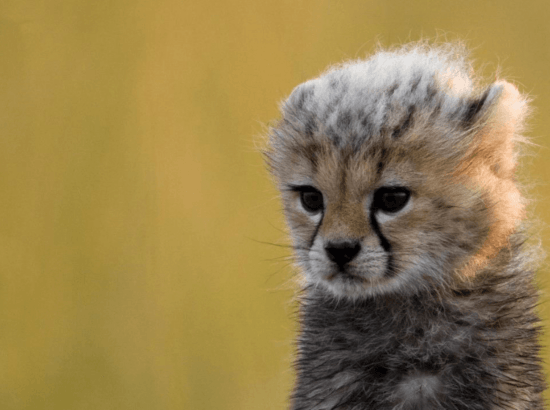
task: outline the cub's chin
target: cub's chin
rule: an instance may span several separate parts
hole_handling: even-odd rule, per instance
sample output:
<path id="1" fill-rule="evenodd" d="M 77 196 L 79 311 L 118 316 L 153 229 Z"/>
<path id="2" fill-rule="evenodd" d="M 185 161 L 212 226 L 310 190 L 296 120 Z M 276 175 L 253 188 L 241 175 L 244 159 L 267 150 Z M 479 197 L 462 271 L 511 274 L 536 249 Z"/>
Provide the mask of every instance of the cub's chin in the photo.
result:
<path id="1" fill-rule="evenodd" d="M 315 273 L 313 282 L 318 286 L 322 287 L 335 297 L 340 298 L 358 299 L 365 298 L 369 298 L 386 292 L 392 289 L 390 283 L 395 281 L 394 278 L 390 278 L 384 277 L 383 272 L 377 272 L 374 270 L 363 272 L 357 270 L 350 267 L 346 268 L 331 267 L 321 272 L 311 272 Z"/>
<path id="2" fill-rule="evenodd" d="M 360 270 L 352 266 L 343 269 L 331 266 L 323 265 L 324 270 L 307 269 L 305 277 L 308 283 L 326 290 L 330 294 L 337 298 L 345 298 L 354 300 L 377 297 L 383 295 L 389 296 L 394 295 L 403 296 L 422 292 L 441 280 L 438 269 L 420 263 L 404 269 L 394 269 L 390 272 L 385 269 L 370 266 L 370 269 Z"/>

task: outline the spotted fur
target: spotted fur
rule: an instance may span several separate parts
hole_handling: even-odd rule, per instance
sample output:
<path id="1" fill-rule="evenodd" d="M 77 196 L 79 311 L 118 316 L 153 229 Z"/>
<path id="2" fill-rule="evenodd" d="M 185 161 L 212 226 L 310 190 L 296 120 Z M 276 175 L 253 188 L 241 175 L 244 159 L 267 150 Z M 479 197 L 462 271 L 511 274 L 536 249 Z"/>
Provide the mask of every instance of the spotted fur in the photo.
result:
<path id="1" fill-rule="evenodd" d="M 534 257 L 525 246 L 521 227 L 525 204 L 514 177 L 523 123 L 528 111 L 527 102 L 514 86 L 502 80 L 481 88 L 459 46 L 431 47 L 417 44 L 390 51 L 380 51 L 368 59 L 335 66 L 319 77 L 299 85 L 282 105 L 282 119 L 271 131 L 265 157 L 281 193 L 297 261 L 303 277 L 300 304 L 301 331 L 298 342 L 297 381 L 291 403 L 292 410 L 367 409 L 542 409 L 543 380 L 538 346 L 539 320 L 535 311 L 537 292 L 533 284 Z M 388 208 L 399 197 L 407 199 L 399 207 Z M 311 204 L 305 203 L 304 192 L 309 192 Z"/>

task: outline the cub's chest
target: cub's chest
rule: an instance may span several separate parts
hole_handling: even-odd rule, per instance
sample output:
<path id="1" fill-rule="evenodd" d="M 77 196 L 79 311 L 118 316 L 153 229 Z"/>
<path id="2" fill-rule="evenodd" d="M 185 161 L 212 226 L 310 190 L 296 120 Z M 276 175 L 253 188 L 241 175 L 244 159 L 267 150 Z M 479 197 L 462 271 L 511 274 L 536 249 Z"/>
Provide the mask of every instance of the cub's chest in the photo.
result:
<path id="1" fill-rule="evenodd" d="M 406 376 L 397 386 L 395 393 L 394 401 L 397 408 L 406 409 L 436 409 L 440 398 L 444 393 L 442 384 L 438 375 L 426 373 L 414 373 Z"/>

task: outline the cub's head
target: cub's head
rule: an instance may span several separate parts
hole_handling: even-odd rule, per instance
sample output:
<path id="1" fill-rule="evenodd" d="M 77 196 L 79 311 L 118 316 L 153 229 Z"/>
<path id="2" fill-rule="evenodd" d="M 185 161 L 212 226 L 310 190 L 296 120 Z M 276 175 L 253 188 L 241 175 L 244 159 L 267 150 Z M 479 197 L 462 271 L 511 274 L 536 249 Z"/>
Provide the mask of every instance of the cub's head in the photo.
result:
<path id="1" fill-rule="evenodd" d="M 524 204 L 514 182 L 516 155 L 514 145 L 527 110 L 525 100 L 511 83 L 500 81 L 481 89 L 475 86 L 469 66 L 453 49 L 408 48 L 392 52 L 380 52 L 368 60 L 349 63 L 333 68 L 321 76 L 298 86 L 282 105 L 282 119 L 271 131 L 266 159 L 280 190 L 297 260 L 307 284 L 325 288 L 338 297 L 361 298 L 383 293 L 415 292 L 434 283 L 443 284 L 477 274 L 504 246 L 524 215 Z"/>

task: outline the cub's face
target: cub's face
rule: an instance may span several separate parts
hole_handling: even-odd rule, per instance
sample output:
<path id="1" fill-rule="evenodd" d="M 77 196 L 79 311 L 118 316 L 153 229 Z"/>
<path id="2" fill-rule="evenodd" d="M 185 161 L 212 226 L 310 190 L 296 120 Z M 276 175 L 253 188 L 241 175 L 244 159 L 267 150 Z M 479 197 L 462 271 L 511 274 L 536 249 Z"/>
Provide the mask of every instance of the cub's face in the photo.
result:
<path id="1" fill-rule="evenodd" d="M 339 297 L 360 298 L 390 292 L 402 294 L 417 291 L 435 283 L 444 284 L 461 277 L 474 275 L 507 244 L 509 237 L 523 217 L 523 200 L 515 184 L 516 145 L 527 110 L 526 101 L 514 86 L 500 80 L 484 90 L 475 89 L 467 65 L 451 50 L 414 49 L 379 53 L 367 60 L 345 64 L 297 87 L 282 106 L 283 118 L 271 131 L 265 157 L 280 189 L 298 263 L 308 285 L 323 287 Z"/>
<path id="2" fill-rule="evenodd" d="M 479 193 L 463 184 L 454 181 L 448 162 L 435 160 L 430 152 L 422 147 L 396 143 L 390 145 L 374 141 L 359 150 L 337 147 L 328 140 L 320 140 L 303 145 L 299 143 L 287 151 L 287 166 L 280 170 L 285 213 L 290 227 L 298 263 L 308 284 L 323 287 L 339 297 L 360 298 L 382 293 L 416 291 L 432 283 L 450 280 L 456 272 L 480 247 L 487 232 L 487 211 Z"/>

